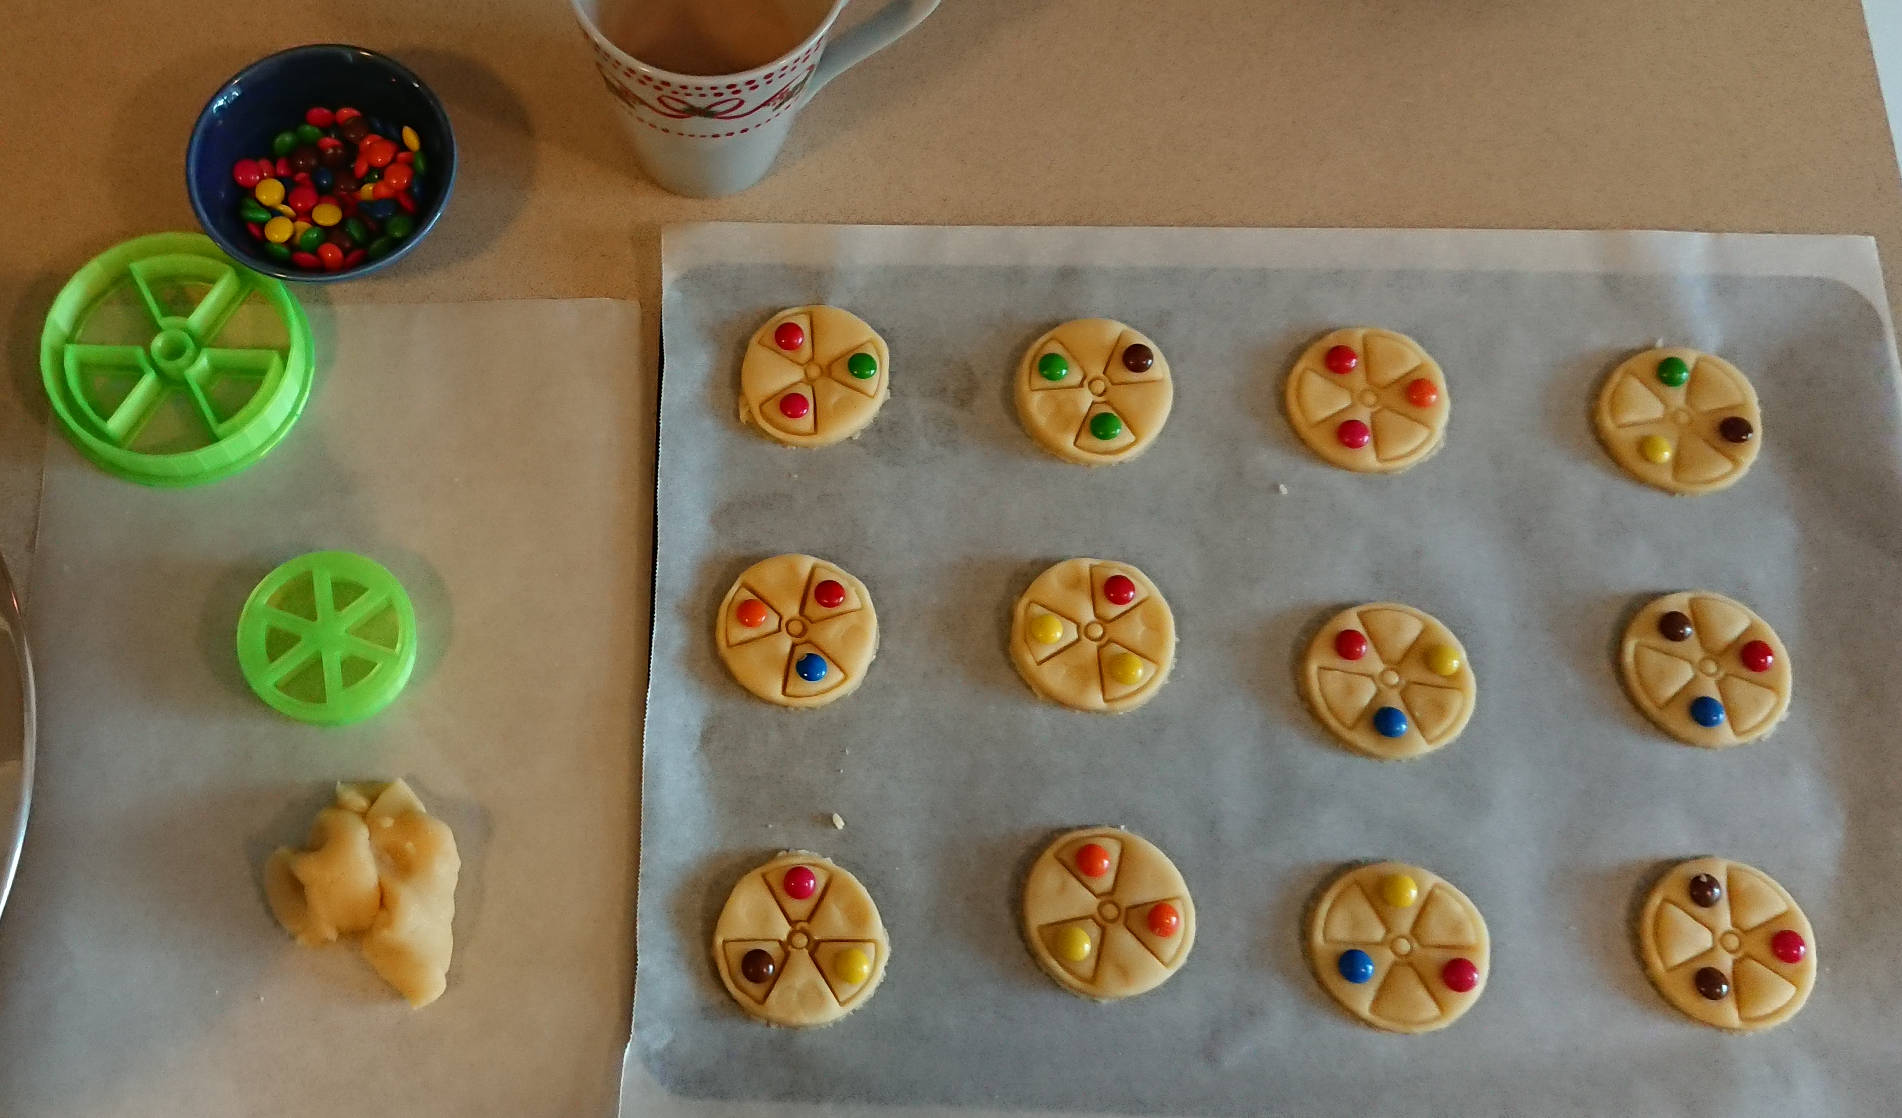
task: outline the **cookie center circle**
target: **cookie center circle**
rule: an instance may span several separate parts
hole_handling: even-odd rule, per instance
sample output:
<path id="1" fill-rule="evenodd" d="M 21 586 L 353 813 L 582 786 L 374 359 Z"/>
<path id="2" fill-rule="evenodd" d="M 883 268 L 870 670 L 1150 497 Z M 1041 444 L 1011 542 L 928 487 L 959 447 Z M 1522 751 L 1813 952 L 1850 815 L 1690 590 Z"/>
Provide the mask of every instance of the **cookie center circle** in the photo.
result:
<path id="1" fill-rule="evenodd" d="M 1107 380 L 1100 377 L 1090 379 L 1087 383 L 1088 390 L 1094 397 L 1101 397 L 1106 394 L 1108 386 Z"/>
<path id="2" fill-rule="evenodd" d="M 1742 944 L 1742 936 L 1734 930 L 1725 930 L 1718 939 L 1723 950 L 1734 955 L 1740 952 Z"/>
<path id="3" fill-rule="evenodd" d="M 1404 958 L 1410 954 L 1414 946 L 1408 937 L 1400 936 L 1394 939 L 1391 945 L 1391 950 L 1395 956 Z"/>
<path id="4" fill-rule="evenodd" d="M 1698 667 L 1699 671 L 1705 675 L 1715 677 L 1719 672 L 1719 663 L 1713 658 L 1706 657 L 1699 662 Z"/>
<path id="5" fill-rule="evenodd" d="M 1105 633 L 1104 627 L 1100 622 L 1092 621 L 1085 625 L 1083 632 L 1084 637 L 1093 642 L 1101 641 Z"/>
<path id="6" fill-rule="evenodd" d="M 791 618 L 786 621 L 786 633 L 793 638 L 804 637 L 806 630 L 806 622 L 799 618 Z"/>
<path id="7" fill-rule="evenodd" d="M 1113 924 L 1120 918 L 1121 912 L 1120 908 L 1114 901 L 1105 900 L 1098 905 L 1097 914 L 1099 921 L 1106 925 Z"/>
<path id="8" fill-rule="evenodd" d="M 1670 413 L 1671 420 L 1675 425 L 1682 426 L 1688 425 L 1691 421 L 1691 415 L 1689 411 L 1683 408 L 1674 408 Z"/>
<path id="9" fill-rule="evenodd" d="M 1390 688 L 1395 687 L 1400 681 L 1400 676 L 1398 672 L 1390 668 L 1384 670 L 1379 674 L 1378 679 L 1382 686 Z"/>
<path id="10" fill-rule="evenodd" d="M 810 945 L 810 938 L 807 932 L 801 927 L 795 927 L 789 934 L 786 942 L 788 947 L 794 950 L 804 950 Z"/>
<path id="11" fill-rule="evenodd" d="M 1379 398 L 1377 393 L 1371 389 L 1366 389 L 1361 392 L 1358 398 L 1361 405 L 1367 407 L 1373 407 L 1377 405 Z"/>
<path id="12" fill-rule="evenodd" d="M 810 382 L 815 382 L 823 376 L 823 369 L 815 362 L 807 365 L 805 372 L 805 379 Z"/>

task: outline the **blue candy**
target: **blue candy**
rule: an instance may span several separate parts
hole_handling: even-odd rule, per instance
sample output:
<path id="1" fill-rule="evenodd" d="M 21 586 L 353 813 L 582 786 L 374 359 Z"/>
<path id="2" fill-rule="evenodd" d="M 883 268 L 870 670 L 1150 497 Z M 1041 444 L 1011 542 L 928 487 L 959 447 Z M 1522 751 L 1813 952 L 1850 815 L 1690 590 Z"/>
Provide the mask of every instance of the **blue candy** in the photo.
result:
<path id="1" fill-rule="evenodd" d="M 1373 978 L 1375 971 L 1375 964 L 1367 953 L 1359 949 L 1349 949 L 1340 955 L 1337 962 L 1337 968 L 1342 978 L 1353 984 L 1364 984 Z"/>
<path id="2" fill-rule="evenodd" d="M 329 168 L 317 167 L 310 172 L 312 186 L 322 193 L 327 193 L 333 188 L 335 180 L 333 172 Z"/>
<path id="3" fill-rule="evenodd" d="M 358 210 L 361 215 L 380 222 L 392 216 L 398 208 L 398 203 L 393 199 L 386 198 L 373 200 L 360 203 Z"/>
<path id="4" fill-rule="evenodd" d="M 1388 738 L 1397 738 L 1402 736 L 1408 731 L 1408 721 L 1404 711 L 1394 707 L 1381 707 L 1373 714 L 1373 725 L 1377 732 Z"/>
<path id="5" fill-rule="evenodd" d="M 828 673 L 828 665 L 822 656 L 814 652 L 808 652 L 795 663 L 795 670 L 801 679 L 809 683 L 822 681 Z"/>
<path id="6" fill-rule="evenodd" d="M 1725 721 L 1725 711 L 1720 701 L 1709 696 L 1699 696 L 1690 703 L 1689 712 L 1692 719 L 1699 725 L 1706 728 L 1715 728 Z"/>

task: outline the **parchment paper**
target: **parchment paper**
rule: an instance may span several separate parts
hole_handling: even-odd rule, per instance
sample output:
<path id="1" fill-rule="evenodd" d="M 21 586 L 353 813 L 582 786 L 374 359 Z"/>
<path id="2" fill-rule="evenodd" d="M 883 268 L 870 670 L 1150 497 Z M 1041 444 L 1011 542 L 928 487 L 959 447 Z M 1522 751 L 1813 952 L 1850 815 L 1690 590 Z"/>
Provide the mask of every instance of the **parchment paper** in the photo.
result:
<path id="1" fill-rule="evenodd" d="M 586 301 L 311 308 L 321 365 L 309 410 L 283 444 L 247 472 L 204 488 L 165 493 L 111 479 L 52 437 L 30 623 L 42 691 L 39 783 L 19 885 L 0 925 L 0 1114 L 109 1116 L 580 1115 L 612 1112 L 629 999 L 634 761 L 647 610 L 651 397 L 638 357 L 638 312 L 630 303 Z M 276 844 L 300 842 L 335 780 L 403 776 L 454 829 L 463 860 L 447 993 L 417 1012 L 386 988 L 354 948 L 299 949 L 272 921 L 258 883 L 262 859 Z M 418 617 L 421 656 L 409 687 L 388 710 L 359 725 L 328 730 L 287 721 L 252 696 L 237 673 L 235 617 L 251 587 L 277 562 L 315 548 L 355 549 L 387 565 L 409 589 Z"/>
<path id="2" fill-rule="evenodd" d="M 1896 364 L 1869 240 L 1628 234 L 1169 230 L 955 230 L 709 226 L 667 236 L 656 620 L 646 742 L 635 1037 L 623 1114 L 859 1112 L 863 1103 L 1209 1114 L 1887 1114 L 1902 1088 L 1894 927 L 1902 908 L 1894 595 L 1902 575 Z M 1386 856 L 1429 865 L 1468 892 L 1490 923 L 1495 963 L 1483 1000 L 1454 1027 L 1424 1039 L 1385 1035 L 1354 1022 L 1320 991 L 1300 949 L 1303 906 L 1343 863 Z M 1822 975 L 1803 1014 L 1766 1036 L 1737 1037 L 1689 1023 L 1651 990 L 1634 956 L 1631 912 L 1666 862 L 1714 852 L 1762 866 L 1795 894 L 1815 924 Z M 886 983 L 858 1013 L 823 1031 L 773 1031 L 744 1018 L 720 987 L 707 948 L 714 916 L 736 875 L 782 847 L 817 849 L 856 871 L 879 902 L 894 948 Z M 1079 1001 L 1042 976 L 1021 944 L 1015 903 L 1024 864 L 1057 828 L 1122 823 L 1163 846 L 1191 883 L 1200 925 L 1192 959 L 1159 991 L 1110 1007 Z M 1480 683 L 1476 717 L 1454 746 L 1413 763 L 1381 764 L 1334 746 L 1295 693 L 1293 660 L 1315 625 L 1344 604 L 1402 599 L 1446 620 L 1466 644 Z M 1628 614 L 1652 594 L 1687 587 L 1717 588 L 1756 606 L 1789 645 L 1797 679 L 1791 718 L 1767 741 L 1714 753 L 1665 740 L 1628 703 L 1614 675 L 1614 643 Z M 1009 605 L 1044 565 L 1074 555 L 1119 557 L 1150 573 L 1173 607 L 1181 636 L 1174 676 L 1149 706 L 1118 718 L 1069 712 L 1033 698 L 1004 654 Z M 712 612 L 735 574 L 761 556 L 803 549 L 839 562 L 867 582 L 881 615 L 881 650 L 860 692 L 816 713 L 775 710 L 730 683 L 711 645 Z M 1724 353 L 1752 376 L 1763 402 L 1765 448 L 1748 477 L 1721 495 L 1673 499 L 1624 477 L 1593 440 L 1588 408 L 1605 372 L 1659 337 Z M 1447 370 L 1454 409 L 1446 448 L 1400 478 L 1366 478 L 1327 468 L 1294 439 L 1279 404 L 1287 364 L 1319 332 L 1365 322 L 1417 337 Z M 1176 408 L 1160 440 L 1137 462 L 1090 471 L 1048 458 L 1019 430 L 1008 387 L 1022 349 L 1056 321 L 1099 313 L 1136 323 L 1161 344 L 1175 373 Z M 893 350 L 893 397 L 860 440 L 821 452 L 781 449 L 735 422 L 736 368 L 747 336 L 773 310 L 818 300 L 849 306 L 881 330 Z"/>

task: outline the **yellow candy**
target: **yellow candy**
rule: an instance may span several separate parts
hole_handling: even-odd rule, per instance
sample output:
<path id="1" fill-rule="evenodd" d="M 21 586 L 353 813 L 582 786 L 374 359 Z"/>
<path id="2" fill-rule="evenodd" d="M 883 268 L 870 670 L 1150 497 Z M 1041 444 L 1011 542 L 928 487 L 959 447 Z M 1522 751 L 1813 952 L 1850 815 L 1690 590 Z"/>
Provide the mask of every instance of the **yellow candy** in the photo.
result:
<path id="1" fill-rule="evenodd" d="M 405 147 L 412 152 L 420 150 L 420 138 L 413 128 L 404 125 L 399 134 Z"/>
<path id="2" fill-rule="evenodd" d="M 1640 440 L 1639 449 L 1642 456 L 1652 463 L 1661 465 L 1670 461 L 1673 456 L 1673 448 L 1670 442 L 1661 435 L 1649 435 Z"/>
<path id="3" fill-rule="evenodd" d="M 839 954 L 834 961 L 834 975 L 845 983 L 852 985 L 862 984 L 870 977 L 872 962 L 863 951 L 857 948 L 851 948 Z"/>
<path id="4" fill-rule="evenodd" d="M 287 205 L 279 204 L 271 208 L 284 217 L 294 221 L 296 217 L 295 211 Z"/>
<path id="5" fill-rule="evenodd" d="M 1081 962 L 1088 958 L 1092 950 L 1092 945 L 1089 934 L 1082 928 L 1073 925 L 1062 929 L 1055 935 L 1053 947 L 1058 956 L 1070 962 Z"/>
<path id="6" fill-rule="evenodd" d="M 264 235 L 267 241 L 277 244 L 282 244 L 288 241 L 293 233 L 293 223 L 288 217 L 278 216 L 270 219 L 263 228 Z"/>
<path id="7" fill-rule="evenodd" d="M 1111 678 L 1123 685 L 1132 686 L 1141 682 L 1144 676 L 1144 665 L 1142 660 L 1133 653 L 1123 652 L 1117 654 L 1110 659 L 1108 669 Z"/>
<path id="8" fill-rule="evenodd" d="M 1426 661 L 1428 668 L 1436 674 L 1449 677 L 1457 673 L 1462 663 L 1455 649 L 1447 645 L 1437 645 L 1428 651 Z"/>
<path id="9" fill-rule="evenodd" d="M 309 222 L 301 220 L 294 220 L 293 225 L 293 236 L 301 236 L 303 232 L 311 227 Z"/>
<path id="10" fill-rule="evenodd" d="M 327 228 L 335 225 L 342 220 L 342 212 L 339 206 L 332 203 L 320 203 L 312 208 L 310 212 L 310 220 L 319 226 Z"/>
<path id="11" fill-rule="evenodd" d="M 358 199 L 364 201 L 369 201 L 374 199 L 374 184 L 363 184 L 358 191 Z"/>
<path id="12" fill-rule="evenodd" d="M 1047 645 L 1056 644 L 1062 639 L 1064 628 L 1061 619 L 1053 614 L 1043 614 L 1030 621 L 1029 632 L 1031 639 L 1037 643 Z"/>
<path id="13" fill-rule="evenodd" d="M 286 188 L 283 182 L 275 178 L 267 178 L 260 181 L 254 189 L 254 196 L 259 203 L 268 207 L 274 207 L 283 202 L 286 194 Z"/>
<path id="14" fill-rule="evenodd" d="M 1411 907 L 1418 898 L 1417 883 L 1407 874 L 1392 874 L 1383 879 L 1380 886 L 1382 898 L 1390 907 L 1399 908 Z"/>

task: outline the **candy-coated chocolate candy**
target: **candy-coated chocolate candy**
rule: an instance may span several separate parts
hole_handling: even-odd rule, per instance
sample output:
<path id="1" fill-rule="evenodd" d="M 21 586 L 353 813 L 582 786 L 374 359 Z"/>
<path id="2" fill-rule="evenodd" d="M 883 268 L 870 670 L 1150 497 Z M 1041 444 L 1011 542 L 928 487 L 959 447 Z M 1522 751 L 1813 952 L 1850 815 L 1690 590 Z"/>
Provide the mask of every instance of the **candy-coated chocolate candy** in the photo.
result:
<path id="1" fill-rule="evenodd" d="M 1045 380 L 1054 382 L 1063 380 L 1069 373 L 1069 365 L 1067 359 L 1060 354 L 1052 352 L 1042 355 L 1039 359 L 1037 368 L 1039 373 Z"/>
<path id="2" fill-rule="evenodd" d="M 276 177 L 288 179 L 292 173 L 288 158 L 281 157 L 275 160 L 274 169 Z"/>
<path id="3" fill-rule="evenodd" d="M 320 130 L 330 128 L 335 123 L 335 114 L 328 108 L 317 106 L 307 110 L 305 116 L 305 123 Z"/>
<path id="4" fill-rule="evenodd" d="M 388 217 L 384 225 L 384 231 L 394 238 L 400 240 L 409 236 L 414 231 L 414 219 L 407 214 L 399 213 Z"/>
<path id="5" fill-rule="evenodd" d="M 283 131 L 274 136 L 271 145 L 271 150 L 274 157 L 281 158 L 287 156 L 297 146 L 298 140 L 295 131 Z"/>
<path id="6" fill-rule="evenodd" d="M 842 584 L 832 579 L 826 579 L 819 582 L 814 588 L 814 599 L 821 608 L 833 609 L 843 605 L 846 599 L 846 591 Z"/>
<path id="7" fill-rule="evenodd" d="M 265 253 L 278 262 L 290 262 L 293 255 L 292 250 L 286 245 L 265 242 L 263 246 Z"/>
<path id="8" fill-rule="evenodd" d="M 338 270 L 342 266 L 343 252 L 340 246 L 327 242 L 318 247 L 315 253 L 323 268 L 328 271 Z"/>
<path id="9" fill-rule="evenodd" d="M 1410 908 L 1417 900 L 1419 891 L 1417 884 L 1411 876 L 1403 873 L 1394 873 L 1382 879 L 1380 886 L 1381 895 L 1386 904 L 1395 908 Z"/>
<path id="10" fill-rule="evenodd" d="M 348 144 L 360 144 L 370 133 L 370 126 L 359 115 L 346 120 L 340 117 L 337 127 L 338 136 Z"/>
<path id="11" fill-rule="evenodd" d="M 1404 712 L 1396 707 L 1384 706 L 1375 710 L 1372 721 L 1374 729 L 1383 736 L 1389 738 L 1397 738 L 1405 735 L 1408 729 L 1408 721 Z"/>
<path id="12" fill-rule="evenodd" d="M 1105 580 L 1103 588 L 1104 596 L 1112 603 L 1118 605 L 1128 605 L 1135 599 L 1137 588 L 1133 581 L 1124 574 L 1112 574 Z"/>
<path id="13" fill-rule="evenodd" d="M 283 244 L 289 240 L 293 232 L 293 222 L 288 218 L 280 215 L 271 218 L 263 227 L 265 239 L 272 243 Z"/>
<path id="14" fill-rule="evenodd" d="M 1663 436 L 1652 434 L 1642 438 L 1639 443 L 1639 452 L 1648 462 L 1661 465 L 1668 462 L 1672 459 L 1674 451 L 1670 441 Z"/>
<path id="15" fill-rule="evenodd" d="M 1064 631 L 1062 621 L 1055 615 L 1046 613 L 1036 617 L 1029 624 L 1029 635 L 1034 642 L 1046 645 L 1056 644 L 1062 639 Z"/>
<path id="16" fill-rule="evenodd" d="M 1121 435 L 1125 424 L 1115 412 L 1099 412 L 1089 422 L 1090 431 L 1093 437 L 1102 441 L 1110 441 Z"/>
<path id="17" fill-rule="evenodd" d="M 841 952 L 835 957 L 833 969 L 836 977 L 847 984 L 856 985 L 863 983 L 871 976 L 871 960 L 862 949 L 854 947 Z"/>
<path id="18" fill-rule="evenodd" d="M 424 152 L 418 151 L 414 154 L 412 165 L 415 175 L 420 176 L 427 173 L 426 158 Z"/>
<path id="19" fill-rule="evenodd" d="M 1768 671 L 1774 663 L 1774 652 L 1769 644 L 1761 640 L 1751 640 L 1744 645 L 1740 651 L 1740 659 L 1748 670 L 1759 673 Z"/>
<path id="20" fill-rule="evenodd" d="M 249 190 L 253 189 L 262 179 L 265 175 L 265 171 L 250 159 L 240 159 L 234 164 L 233 173 L 233 178 L 240 187 Z"/>
<path id="21" fill-rule="evenodd" d="M 290 206 L 284 204 L 280 204 L 272 208 L 276 213 L 281 215 L 294 221 L 298 215 Z"/>
<path id="22" fill-rule="evenodd" d="M 1060 957 L 1070 962 L 1079 963 L 1088 958 L 1092 950 L 1092 945 L 1089 935 L 1083 928 L 1073 925 L 1060 929 L 1054 937 L 1053 950 Z"/>
<path id="23" fill-rule="evenodd" d="M 1700 907 L 1712 907 L 1723 897 L 1723 887 L 1716 877 L 1707 873 L 1699 873 L 1688 882 L 1687 891 L 1693 903 Z"/>
<path id="24" fill-rule="evenodd" d="M 772 979 L 777 972 L 777 966 L 771 954 L 763 949 L 756 948 L 748 951 L 742 956 L 739 969 L 746 981 L 756 984 L 762 984 Z"/>
<path id="25" fill-rule="evenodd" d="M 1691 701 L 1689 708 L 1690 717 L 1699 725 L 1708 728 L 1713 728 L 1722 724 L 1725 718 L 1725 713 L 1722 703 L 1717 699 L 1710 696 L 1698 696 Z"/>
<path id="26" fill-rule="evenodd" d="M 784 417 L 795 420 L 804 418 L 810 410 L 810 401 L 804 394 L 792 393 L 781 397 L 778 406 L 781 413 Z"/>
<path id="27" fill-rule="evenodd" d="M 240 204 L 239 210 L 240 216 L 244 221 L 261 224 L 271 219 L 272 213 L 254 198 L 246 198 Z"/>
<path id="28" fill-rule="evenodd" d="M 1679 642 L 1689 639 L 1694 631 L 1691 619 L 1682 611 L 1672 610 L 1660 615 L 1657 624 L 1660 635 L 1671 642 Z"/>
<path id="29" fill-rule="evenodd" d="M 340 195 L 354 195 L 361 187 L 361 181 L 345 167 L 333 171 L 333 193 Z"/>
<path id="30" fill-rule="evenodd" d="M 420 150 L 421 142 L 418 133 L 412 128 L 406 125 L 401 128 L 400 137 L 405 148 L 412 152 Z"/>
<path id="31" fill-rule="evenodd" d="M 295 132 L 298 142 L 305 145 L 315 145 L 324 135 L 324 129 L 307 122 L 296 127 Z"/>
<path id="32" fill-rule="evenodd" d="M 358 188 L 356 196 L 359 200 L 367 203 L 374 199 L 374 183 L 365 183 Z"/>
<path id="33" fill-rule="evenodd" d="M 252 222 L 247 222 L 245 227 L 247 231 L 254 239 L 262 242 L 263 238 L 262 225 Z"/>
<path id="34" fill-rule="evenodd" d="M 398 191 L 385 181 L 378 180 L 372 185 L 371 194 L 373 199 L 393 199 Z"/>
<path id="35" fill-rule="evenodd" d="M 346 106 L 337 108 L 334 113 L 334 120 L 336 125 L 341 126 L 352 120 L 358 119 L 362 116 L 361 112 L 353 107 Z"/>
<path id="36" fill-rule="evenodd" d="M 1181 919 L 1178 910 L 1171 904 L 1164 902 L 1155 905 L 1150 909 L 1146 919 L 1147 926 L 1152 934 L 1160 938 L 1169 938 L 1176 934 L 1180 927 Z"/>
<path id="37" fill-rule="evenodd" d="M 413 176 L 413 171 L 409 165 L 400 163 L 392 163 L 385 171 L 380 181 L 393 192 L 402 190 L 411 183 Z"/>
<path id="38" fill-rule="evenodd" d="M 348 217 L 341 223 L 346 234 L 355 245 L 366 245 L 370 237 L 368 227 L 362 219 L 355 217 Z"/>
<path id="39" fill-rule="evenodd" d="M 1740 416 L 1730 416 L 1721 421 L 1718 428 L 1720 436 L 1728 442 L 1735 444 L 1743 444 L 1749 442 L 1754 435 L 1754 428 L 1750 421 Z"/>
<path id="40" fill-rule="evenodd" d="M 300 267 L 314 270 L 321 268 L 321 260 L 312 254 L 299 251 L 291 253 L 291 262 Z"/>
<path id="41" fill-rule="evenodd" d="M 379 221 L 385 220 L 395 215 L 396 211 L 395 205 L 390 200 L 373 200 L 365 199 L 361 209 L 362 213 L 368 218 Z"/>
<path id="42" fill-rule="evenodd" d="M 373 259 L 378 259 L 387 254 L 393 249 L 395 242 L 388 236 L 379 235 L 373 238 L 366 247 L 368 258 Z"/>
<path id="43" fill-rule="evenodd" d="M 1729 996 L 1731 986 L 1728 976 L 1715 967 L 1705 966 L 1696 971 L 1693 977 L 1693 983 L 1698 993 L 1707 1000 L 1717 1001 Z"/>
<path id="44" fill-rule="evenodd" d="M 1477 966 L 1465 957 L 1451 959 L 1442 969 L 1441 980 L 1447 988 L 1457 993 L 1467 993 L 1478 985 L 1479 973 Z"/>
<path id="45" fill-rule="evenodd" d="M 1127 370 L 1133 373 L 1143 373 L 1152 368 L 1154 363 L 1154 353 L 1150 347 L 1141 343 L 1133 343 L 1125 348 L 1121 356 L 1122 363 Z"/>
<path id="46" fill-rule="evenodd" d="M 268 207 L 279 205 L 284 201 L 286 190 L 284 182 L 274 177 L 261 180 L 253 189 L 253 195 L 256 201 Z"/>
<path id="47" fill-rule="evenodd" d="M 319 161 L 321 166 L 335 173 L 346 169 L 352 162 L 351 154 L 340 142 L 332 141 L 332 146 L 319 145 Z"/>
<path id="48" fill-rule="evenodd" d="M 365 250 L 361 248 L 356 248 L 347 252 L 342 265 L 346 269 L 354 268 L 363 263 L 367 256 Z"/>
<path id="49" fill-rule="evenodd" d="M 319 197 L 314 187 L 307 184 L 298 184 L 290 189 L 283 202 L 299 215 L 306 214 L 317 204 Z"/>
<path id="50" fill-rule="evenodd" d="M 782 878 L 782 885 L 788 895 L 797 900 L 809 899 L 817 888 L 817 876 L 809 866 L 797 865 L 788 869 Z"/>
<path id="51" fill-rule="evenodd" d="M 767 619 L 769 611 L 765 603 L 757 599 L 749 598 L 738 603 L 735 608 L 736 618 L 743 627 L 756 628 L 763 624 Z"/>
<path id="52" fill-rule="evenodd" d="M 310 183 L 321 193 L 326 193 L 334 189 L 335 175 L 328 169 L 320 166 L 310 173 Z"/>
<path id="53" fill-rule="evenodd" d="M 315 205 L 309 211 L 311 220 L 317 225 L 327 228 L 338 224 L 342 219 L 341 209 L 333 202 L 323 202 Z"/>
<path id="54" fill-rule="evenodd" d="M 349 238 L 340 227 L 333 226 L 321 229 L 325 242 L 347 251 L 350 246 Z"/>
<path id="55" fill-rule="evenodd" d="M 1375 966 L 1371 957 L 1364 950 L 1353 948 L 1342 952 L 1337 961 L 1337 969 L 1342 978 L 1351 983 L 1363 984 L 1374 978 Z"/>
<path id="56" fill-rule="evenodd" d="M 799 349 L 805 343 L 805 331 L 799 322 L 788 321 L 780 324 L 774 331 L 774 343 L 783 350 L 790 351 Z"/>
<path id="57" fill-rule="evenodd" d="M 1107 849 L 1100 844 L 1092 842 L 1085 844 L 1078 849 L 1074 857 L 1079 872 L 1088 878 L 1099 878 L 1109 871 L 1111 861 L 1111 857 Z"/>
<path id="58" fill-rule="evenodd" d="M 1807 951 L 1807 946 L 1801 934 L 1793 930 L 1786 929 L 1777 932 L 1772 938 L 1770 946 L 1773 954 L 1782 962 L 1793 965 L 1802 961 Z"/>
<path id="59" fill-rule="evenodd" d="M 877 372 L 877 360 L 872 354 L 861 352 L 850 355 L 847 364 L 848 372 L 856 379 L 865 380 L 873 378 Z"/>
<path id="60" fill-rule="evenodd" d="M 296 236 L 296 244 L 300 250 L 313 253 L 324 243 L 325 238 L 323 230 L 315 226 L 309 226 Z"/>
<path id="61" fill-rule="evenodd" d="M 410 190 L 396 194 L 396 200 L 399 206 L 405 213 L 413 215 L 417 210 L 417 204 Z"/>
<path id="62" fill-rule="evenodd" d="M 1334 643 L 1336 654 L 1347 660 L 1360 660 L 1366 654 L 1368 647 L 1368 639 L 1362 632 L 1352 629 L 1344 629 L 1337 634 Z"/>
<path id="63" fill-rule="evenodd" d="M 1349 419 L 1338 425 L 1336 434 L 1338 441 L 1344 446 L 1350 449 L 1359 449 L 1367 446 L 1371 438 L 1371 431 L 1366 422 L 1356 419 Z"/>
<path id="64" fill-rule="evenodd" d="M 372 167 L 380 168 L 387 167 L 394 160 L 397 150 L 394 144 L 387 140 L 379 139 L 365 145 L 367 150 L 365 157 Z"/>
<path id="65" fill-rule="evenodd" d="M 1358 366 L 1360 358 L 1354 349 L 1346 345 L 1337 345 L 1328 349 L 1323 358 L 1325 364 L 1329 371 L 1341 375 L 1345 375 L 1354 371 Z"/>
<path id="66" fill-rule="evenodd" d="M 1463 663 L 1456 649 L 1449 645 L 1435 645 L 1426 653 L 1426 663 L 1429 670 L 1440 676 L 1450 677 L 1458 673 Z"/>
<path id="67" fill-rule="evenodd" d="M 1682 387 L 1689 378 L 1689 367 L 1680 357 L 1668 356 L 1660 361 L 1657 368 L 1657 375 L 1660 382 L 1671 387 Z"/>
<path id="68" fill-rule="evenodd" d="M 1133 686 L 1141 682 L 1145 673 L 1143 661 L 1133 653 L 1121 652 L 1112 657 L 1107 666 L 1110 677 L 1116 682 L 1125 686 Z"/>
<path id="69" fill-rule="evenodd" d="M 1418 378 L 1409 383 L 1406 389 L 1407 400 L 1414 406 L 1422 409 L 1430 407 L 1436 403 L 1439 397 L 1438 387 L 1430 380 L 1425 378 Z"/>
<path id="70" fill-rule="evenodd" d="M 291 169 L 294 173 L 307 173 L 319 166 L 319 159 L 317 150 L 314 146 L 304 145 L 295 149 L 288 158 Z"/>
<path id="71" fill-rule="evenodd" d="M 807 682 L 817 682 L 823 680 L 828 672 L 828 666 L 823 656 L 815 652 L 808 652 L 795 663 L 795 670 L 801 679 Z"/>

